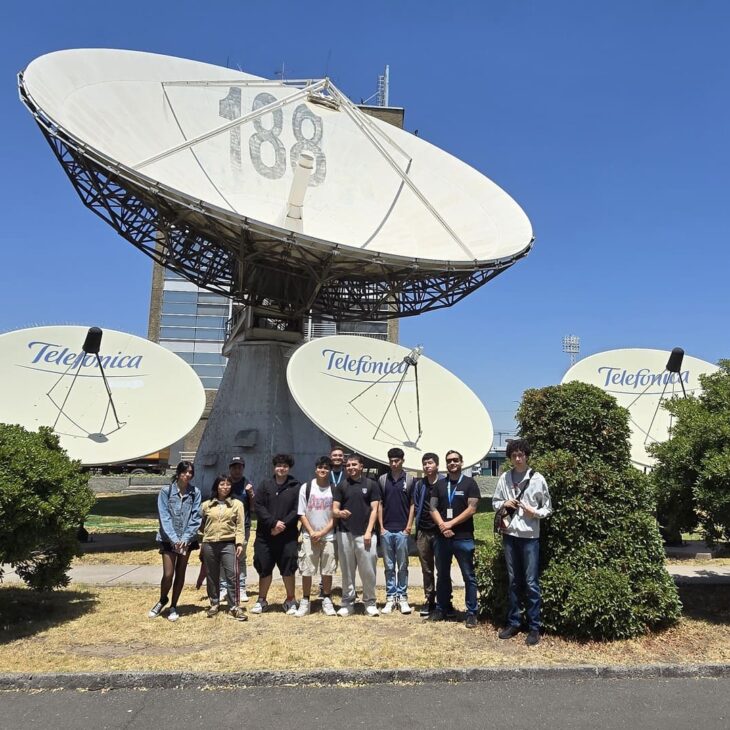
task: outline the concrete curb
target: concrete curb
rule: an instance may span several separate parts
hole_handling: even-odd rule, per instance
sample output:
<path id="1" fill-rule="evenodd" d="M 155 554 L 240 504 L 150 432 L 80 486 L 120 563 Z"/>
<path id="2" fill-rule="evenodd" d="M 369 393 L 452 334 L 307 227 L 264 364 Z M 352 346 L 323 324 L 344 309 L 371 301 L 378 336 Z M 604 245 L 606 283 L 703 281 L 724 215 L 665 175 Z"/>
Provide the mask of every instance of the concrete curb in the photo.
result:
<path id="1" fill-rule="evenodd" d="M 427 683 L 524 680 L 690 678 L 730 677 L 730 664 L 704 664 L 688 665 L 654 664 L 634 666 L 606 666 L 572 665 L 558 667 L 480 668 L 366 670 L 336 670 L 330 669 L 308 672 L 279 671 L 219 672 L 137 672 L 127 671 L 96 673 L 52 673 L 46 674 L 18 673 L 0 674 L 0 691 L 17 690 L 100 690 L 119 689 L 232 688 L 278 686 L 347 685 L 370 685 L 390 683 L 418 684 Z"/>

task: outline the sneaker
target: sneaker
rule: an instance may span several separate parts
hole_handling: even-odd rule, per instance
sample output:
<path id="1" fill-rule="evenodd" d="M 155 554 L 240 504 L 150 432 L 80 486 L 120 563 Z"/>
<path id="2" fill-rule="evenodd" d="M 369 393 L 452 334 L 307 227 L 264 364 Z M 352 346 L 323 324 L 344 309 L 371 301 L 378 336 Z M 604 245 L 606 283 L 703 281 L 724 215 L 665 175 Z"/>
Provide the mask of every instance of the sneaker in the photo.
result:
<path id="1" fill-rule="evenodd" d="M 436 622 L 441 621 L 445 621 L 446 617 L 444 613 L 437 607 L 435 607 L 428 617 L 428 620 Z"/>
<path id="2" fill-rule="evenodd" d="M 179 619 L 179 615 L 177 611 L 177 608 L 173 606 L 169 610 L 167 617 L 169 621 L 174 622 L 178 620 Z"/>
<path id="3" fill-rule="evenodd" d="M 251 610 L 251 613 L 256 614 L 260 614 L 264 612 L 268 607 L 268 600 L 259 598 L 256 602 Z"/>
<path id="4" fill-rule="evenodd" d="M 322 600 L 322 611 L 325 615 L 329 616 L 333 616 L 337 613 L 334 607 L 331 597 L 325 596 Z"/>
<path id="5" fill-rule="evenodd" d="M 248 619 L 245 609 L 240 607 L 236 606 L 229 610 L 229 615 L 233 618 L 239 621 L 247 621 Z"/>
<path id="6" fill-rule="evenodd" d="M 337 615 L 341 617 L 348 617 L 352 615 L 353 614 L 353 610 L 351 607 L 343 605 L 337 612 Z"/>
<path id="7" fill-rule="evenodd" d="M 297 610 L 297 603 L 295 599 L 286 600 L 283 605 L 283 609 L 286 615 L 295 615 Z"/>
<path id="8" fill-rule="evenodd" d="M 396 607 L 396 603 L 394 598 L 388 597 L 382 611 L 383 614 L 390 614 L 394 611 Z"/>
<path id="9" fill-rule="evenodd" d="M 214 604 L 210 606 L 206 612 L 207 617 L 211 618 L 217 615 L 219 611 L 219 604 Z"/>
<path id="10" fill-rule="evenodd" d="M 368 605 L 365 609 L 366 614 L 371 617 L 376 617 L 380 615 L 380 611 L 378 609 L 376 605 Z"/>
<path id="11" fill-rule="evenodd" d="M 412 611 L 412 609 L 405 597 L 402 597 L 399 602 L 399 607 L 401 614 L 410 614 Z"/>
<path id="12" fill-rule="evenodd" d="M 168 598 L 166 597 L 156 603 L 148 613 L 148 618 L 154 618 L 160 615 L 161 611 L 168 602 Z"/>
<path id="13" fill-rule="evenodd" d="M 525 641 L 526 645 L 531 646 L 537 645 L 540 641 L 540 634 L 538 630 L 530 630 L 527 636 Z"/>
<path id="14" fill-rule="evenodd" d="M 424 603 L 419 612 L 419 615 L 424 618 L 426 618 L 431 614 L 435 607 L 435 603 L 431 602 Z"/>
<path id="15" fill-rule="evenodd" d="M 509 625 L 501 630 L 498 635 L 499 639 L 503 639 L 504 640 L 509 639 L 517 635 L 520 631 L 519 626 Z"/>
<path id="16" fill-rule="evenodd" d="M 458 613 L 452 603 L 446 610 L 446 611 L 445 615 L 448 620 L 454 619 L 457 617 Z"/>
<path id="17" fill-rule="evenodd" d="M 240 592 L 240 601 L 243 602 L 247 602 L 249 601 L 249 597 L 247 593 L 245 588 L 242 588 Z"/>
<path id="18" fill-rule="evenodd" d="M 469 613 L 466 618 L 465 623 L 467 628 L 477 628 L 477 615 Z"/>
<path id="19" fill-rule="evenodd" d="M 310 613 L 310 603 L 309 599 L 303 598 L 300 603 L 298 608 L 293 615 L 297 617 L 304 617 Z"/>

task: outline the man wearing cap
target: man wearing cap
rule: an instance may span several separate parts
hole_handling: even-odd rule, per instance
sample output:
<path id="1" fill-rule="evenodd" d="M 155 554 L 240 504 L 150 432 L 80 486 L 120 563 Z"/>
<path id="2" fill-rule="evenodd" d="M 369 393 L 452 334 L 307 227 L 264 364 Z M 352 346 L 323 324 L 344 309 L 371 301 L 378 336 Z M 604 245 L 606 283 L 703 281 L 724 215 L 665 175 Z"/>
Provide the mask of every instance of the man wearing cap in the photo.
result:
<path id="1" fill-rule="evenodd" d="M 243 502 L 244 514 L 244 536 L 243 549 L 239 559 L 240 579 L 240 602 L 248 601 L 247 589 L 247 546 L 249 542 L 251 527 L 251 513 L 255 506 L 254 486 L 244 475 L 245 461 L 242 457 L 236 456 L 231 458 L 229 465 L 229 474 L 232 485 L 231 496 Z"/>

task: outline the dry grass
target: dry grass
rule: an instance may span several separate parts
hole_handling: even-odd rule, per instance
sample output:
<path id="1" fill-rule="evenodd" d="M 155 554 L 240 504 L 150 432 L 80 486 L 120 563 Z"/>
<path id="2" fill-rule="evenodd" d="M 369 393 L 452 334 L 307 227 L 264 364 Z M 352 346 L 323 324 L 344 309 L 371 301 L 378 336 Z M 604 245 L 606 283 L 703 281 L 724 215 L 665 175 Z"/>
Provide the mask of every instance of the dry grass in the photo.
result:
<path id="1" fill-rule="evenodd" d="M 78 586 L 73 590 L 39 595 L 22 588 L 0 588 L 0 672 L 28 672 L 123 670 L 191 670 L 231 671 L 263 669 L 370 668 L 592 664 L 630 665 L 660 662 L 730 662 L 730 587 L 689 587 L 682 590 L 686 614 L 678 626 L 662 633 L 634 640 L 609 643 L 580 643 L 546 636 L 538 647 L 529 650 L 519 638 L 508 642 L 498 640 L 494 626 L 483 624 L 470 631 L 461 622 L 435 624 L 423 621 L 416 615 L 369 618 L 361 614 L 350 618 L 326 617 L 318 612 L 301 619 L 285 616 L 280 609 L 283 594 L 279 583 L 270 591 L 271 610 L 242 624 L 222 615 L 208 620 L 203 610 L 207 603 L 204 593 L 187 588 L 180 603 L 181 618 L 175 625 L 162 618 L 146 619 L 146 612 L 158 597 L 155 588 L 98 588 Z M 456 591 L 456 605 L 463 603 L 463 592 Z"/>

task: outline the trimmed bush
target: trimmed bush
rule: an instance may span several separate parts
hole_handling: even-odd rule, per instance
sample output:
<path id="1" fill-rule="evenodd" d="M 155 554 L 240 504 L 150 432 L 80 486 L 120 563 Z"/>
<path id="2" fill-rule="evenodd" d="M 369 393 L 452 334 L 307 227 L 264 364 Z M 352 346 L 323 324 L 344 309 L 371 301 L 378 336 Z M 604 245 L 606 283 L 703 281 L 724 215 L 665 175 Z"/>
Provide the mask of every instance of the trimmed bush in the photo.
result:
<path id="1" fill-rule="evenodd" d="M 530 465 L 546 477 L 555 513 L 541 524 L 541 578 L 544 629 L 564 636 L 592 640 L 624 639 L 669 625 L 678 619 L 681 609 L 675 585 L 665 569 L 663 545 L 655 517 L 656 495 L 650 479 L 629 464 L 628 412 L 601 390 L 578 382 L 526 392 L 518 413 L 521 436 L 528 439 L 534 450 Z M 497 539 L 494 546 L 479 552 L 478 578 L 481 611 L 501 624 L 505 621 L 507 581 L 501 540 Z M 554 429 L 547 428 L 551 418 Z"/>
<path id="2" fill-rule="evenodd" d="M 30 432 L 19 426 L 0 424 L 0 523 L 4 527 L 0 532 L 0 563 L 9 563 L 30 587 L 40 590 L 46 590 L 67 585 L 69 581 L 67 574 L 71 561 L 78 551 L 77 532 L 95 501 L 95 497 L 87 485 L 88 476 L 82 472 L 79 462 L 70 460 L 59 444 L 57 436 L 48 428 L 42 428 L 37 432 Z"/>

